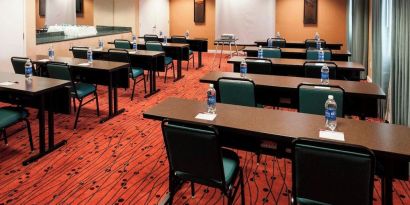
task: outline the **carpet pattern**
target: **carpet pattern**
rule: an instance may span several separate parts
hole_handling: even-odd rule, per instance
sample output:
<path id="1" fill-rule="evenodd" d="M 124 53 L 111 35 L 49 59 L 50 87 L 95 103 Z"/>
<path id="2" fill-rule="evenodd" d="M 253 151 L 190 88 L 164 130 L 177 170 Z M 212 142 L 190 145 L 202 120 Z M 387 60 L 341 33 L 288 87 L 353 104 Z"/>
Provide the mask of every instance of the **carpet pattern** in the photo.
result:
<path id="1" fill-rule="evenodd" d="M 19 124 L 8 129 L 8 133 L 16 133 L 9 137 L 9 145 L 7 146 L 0 142 L 0 204 L 134 204 L 155 205 L 167 193 L 168 185 L 168 165 L 159 122 L 143 119 L 142 114 L 145 110 L 167 98 L 173 96 L 190 99 L 205 100 L 207 85 L 199 83 L 199 78 L 211 70 L 213 54 L 204 54 L 204 67 L 198 70 L 191 68 L 186 72 L 186 63 L 183 63 L 185 77 L 174 84 L 171 80 L 163 84 L 163 72 L 158 82 L 159 93 L 147 99 L 143 97 L 143 84 L 138 84 L 134 101 L 130 102 L 131 90 L 119 90 L 119 108 L 126 108 L 126 112 L 103 124 L 98 123 L 99 119 L 95 116 L 95 104 L 91 103 L 85 106 L 81 113 L 77 131 L 72 130 L 74 115 L 55 115 L 56 141 L 64 139 L 68 140 L 68 144 L 48 155 L 37 162 L 25 167 L 20 163 L 30 155 L 27 131 L 17 131 L 23 126 Z M 279 159 L 269 156 L 263 156 L 260 164 L 256 164 L 256 157 L 253 153 L 237 151 L 241 158 L 241 165 L 244 169 L 246 204 L 288 204 L 291 185 L 291 164 L 289 160 Z M 189 183 L 185 184 L 175 197 L 175 204 L 222 204 L 224 199 L 219 190 L 196 185 L 196 198 L 191 198 Z M 394 204 L 410 204 L 410 181 L 394 181 Z M 108 106 L 106 88 L 99 85 L 100 106 L 102 115 L 106 115 Z M 38 152 L 38 124 L 35 110 L 30 110 L 33 133 L 36 147 Z M 381 192 L 379 179 L 375 179 L 374 204 L 380 204 L 380 198 Z M 231 67 L 224 58 L 220 70 L 231 71 Z M 240 204 L 238 195 L 235 204 Z"/>

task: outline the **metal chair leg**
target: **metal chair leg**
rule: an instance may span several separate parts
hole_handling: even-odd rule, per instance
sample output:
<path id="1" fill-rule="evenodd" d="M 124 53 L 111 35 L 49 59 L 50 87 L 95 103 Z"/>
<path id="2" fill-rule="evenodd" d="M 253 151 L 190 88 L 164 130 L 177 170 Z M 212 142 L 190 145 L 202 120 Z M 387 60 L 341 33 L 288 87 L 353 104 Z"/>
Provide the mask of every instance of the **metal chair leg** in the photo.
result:
<path id="1" fill-rule="evenodd" d="M 244 186 L 243 171 L 244 170 L 240 169 L 240 178 L 241 194 L 241 204 L 244 205 L 245 205 L 245 197 Z"/>
<path id="2" fill-rule="evenodd" d="M 176 78 L 175 73 L 175 69 L 173 61 L 172 64 L 173 77 L 174 81 Z"/>
<path id="3" fill-rule="evenodd" d="M 135 89 L 136 82 L 136 78 L 134 78 L 133 81 L 134 81 L 133 86 L 131 98 L 131 101 L 133 101 Z"/>
<path id="4" fill-rule="evenodd" d="M 74 112 L 76 112 L 76 104 L 74 96 L 72 99 L 73 101 Z"/>
<path id="5" fill-rule="evenodd" d="M 33 142 L 31 128 L 30 123 L 28 119 L 24 119 L 24 120 L 26 123 L 28 133 L 29 137 L 29 141 L 31 150 L 32 152 L 34 151 L 34 147 Z"/>
<path id="6" fill-rule="evenodd" d="M 3 139 L 6 145 L 8 145 L 7 135 L 6 130 L 5 128 L 2 129 Z"/>
<path id="7" fill-rule="evenodd" d="M 96 90 L 94 94 L 95 96 L 96 104 L 97 116 L 100 116 L 99 104 L 98 99 L 98 95 Z"/>
<path id="8" fill-rule="evenodd" d="M 144 93 L 146 94 L 147 93 L 146 84 L 145 75 L 143 75 L 144 87 Z"/>
<path id="9" fill-rule="evenodd" d="M 191 197 L 194 198 L 195 196 L 195 186 L 193 182 L 191 182 Z"/>
<path id="10" fill-rule="evenodd" d="M 164 83 L 166 83 L 167 77 L 168 65 L 166 65 L 165 70 Z"/>
<path id="11" fill-rule="evenodd" d="M 82 103 L 82 99 L 79 100 L 79 105 L 76 115 L 74 127 L 74 131 L 76 129 L 79 116 L 81 109 Z"/>

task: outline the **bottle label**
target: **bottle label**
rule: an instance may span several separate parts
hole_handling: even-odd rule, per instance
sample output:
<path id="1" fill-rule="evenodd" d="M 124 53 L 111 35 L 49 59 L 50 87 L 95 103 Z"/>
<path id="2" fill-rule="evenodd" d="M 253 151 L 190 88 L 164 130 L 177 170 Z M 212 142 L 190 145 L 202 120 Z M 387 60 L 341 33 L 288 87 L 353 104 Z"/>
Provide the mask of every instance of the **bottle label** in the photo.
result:
<path id="1" fill-rule="evenodd" d="M 48 55 L 50 58 L 53 57 L 53 52 L 54 51 L 50 50 L 48 51 Z"/>
<path id="2" fill-rule="evenodd" d="M 208 103 L 207 101 L 208 105 L 208 106 L 212 106 L 216 104 L 216 96 L 213 96 L 209 95 L 208 98 Z"/>
<path id="3" fill-rule="evenodd" d="M 87 55 L 88 62 L 92 62 L 93 58 L 92 57 L 92 53 L 90 52 L 88 52 Z"/>
<path id="4" fill-rule="evenodd" d="M 335 121 L 336 119 L 336 114 L 337 116 L 336 111 L 336 109 L 334 108 L 328 108 L 327 110 L 326 108 L 325 115 L 326 119 L 330 121 Z"/>
<path id="5" fill-rule="evenodd" d="M 270 49 L 273 45 L 272 39 L 269 39 L 268 43 L 268 47 L 270 47 Z"/>
<path id="6" fill-rule="evenodd" d="M 258 58 L 263 58 L 263 51 L 258 51 Z"/>
<path id="7" fill-rule="evenodd" d="M 246 74 L 247 72 L 247 67 L 245 66 L 241 66 L 240 69 L 240 73 L 242 74 Z"/>
<path id="8" fill-rule="evenodd" d="M 25 68 L 25 74 L 28 75 L 32 75 L 32 68 L 33 67 L 29 66 Z"/>
<path id="9" fill-rule="evenodd" d="M 137 44 L 135 43 L 133 43 L 133 49 L 136 50 L 137 50 Z"/>
<path id="10" fill-rule="evenodd" d="M 328 80 L 329 78 L 329 73 L 327 72 L 321 72 L 321 79 L 323 79 Z"/>

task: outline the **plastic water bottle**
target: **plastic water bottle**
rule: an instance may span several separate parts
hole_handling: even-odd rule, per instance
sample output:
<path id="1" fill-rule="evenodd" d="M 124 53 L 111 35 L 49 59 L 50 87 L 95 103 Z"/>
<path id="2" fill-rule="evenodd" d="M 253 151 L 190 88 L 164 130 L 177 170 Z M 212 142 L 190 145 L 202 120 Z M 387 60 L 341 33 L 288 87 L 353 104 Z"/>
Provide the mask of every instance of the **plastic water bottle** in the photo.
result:
<path id="1" fill-rule="evenodd" d="M 321 41 L 320 40 L 316 40 L 316 47 L 317 49 L 321 49 Z"/>
<path id="2" fill-rule="evenodd" d="M 281 38 L 280 32 L 277 32 L 276 34 L 276 38 Z"/>
<path id="3" fill-rule="evenodd" d="M 159 36 L 162 37 L 163 33 L 162 31 L 159 31 Z"/>
<path id="4" fill-rule="evenodd" d="M 133 41 L 132 44 L 132 48 L 135 52 L 136 51 L 138 50 L 136 41 Z"/>
<path id="5" fill-rule="evenodd" d="M 54 60 L 55 53 L 53 47 L 53 45 L 51 45 L 48 50 L 48 56 L 50 60 Z"/>
<path id="6" fill-rule="evenodd" d="M 268 47 L 271 48 L 273 47 L 273 40 L 271 37 L 268 41 Z"/>
<path id="7" fill-rule="evenodd" d="M 104 43 L 102 39 L 103 38 L 99 38 L 98 45 L 100 49 L 103 49 L 104 45 Z"/>
<path id="8" fill-rule="evenodd" d="M 190 32 L 189 34 L 189 30 L 186 30 L 185 35 L 186 38 L 189 38 Z"/>
<path id="9" fill-rule="evenodd" d="M 258 51 L 258 58 L 263 58 L 263 51 L 262 46 L 259 46 Z"/>
<path id="10" fill-rule="evenodd" d="M 318 32 L 316 32 L 314 36 L 315 41 L 316 40 L 320 40 L 320 36 Z"/>
<path id="11" fill-rule="evenodd" d="M 320 48 L 318 54 L 318 60 L 320 61 L 324 61 L 324 53 L 323 48 Z"/>
<path id="12" fill-rule="evenodd" d="M 329 84 L 329 69 L 327 65 L 325 64 L 321 69 L 321 83 L 325 85 Z"/>
<path id="13" fill-rule="evenodd" d="M 216 89 L 215 91 L 214 86 L 215 85 L 211 84 L 210 83 L 209 88 L 207 91 L 207 101 L 208 109 L 208 113 L 213 114 L 215 114 L 216 110 Z"/>
<path id="14" fill-rule="evenodd" d="M 333 95 L 329 95 L 327 100 L 325 104 L 325 115 L 326 127 L 333 131 L 336 129 L 337 125 L 337 105 L 334 99 Z"/>
<path id="15" fill-rule="evenodd" d="M 33 67 L 31 61 L 29 60 L 27 60 L 25 64 L 25 76 L 26 80 L 32 80 L 33 71 Z"/>
<path id="16" fill-rule="evenodd" d="M 87 55 L 87 60 L 89 64 L 90 62 L 90 65 L 93 61 L 93 53 L 91 48 L 88 48 Z"/>
<path id="17" fill-rule="evenodd" d="M 164 36 L 164 42 L 163 40 L 165 46 L 167 43 L 167 36 Z"/>
<path id="18" fill-rule="evenodd" d="M 133 34 L 132 37 L 132 41 L 136 41 L 137 39 L 135 34 Z"/>
<path id="19" fill-rule="evenodd" d="M 245 60 L 243 60 L 240 65 L 240 75 L 241 77 L 245 77 L 247 73 L 247 64 Z"/>

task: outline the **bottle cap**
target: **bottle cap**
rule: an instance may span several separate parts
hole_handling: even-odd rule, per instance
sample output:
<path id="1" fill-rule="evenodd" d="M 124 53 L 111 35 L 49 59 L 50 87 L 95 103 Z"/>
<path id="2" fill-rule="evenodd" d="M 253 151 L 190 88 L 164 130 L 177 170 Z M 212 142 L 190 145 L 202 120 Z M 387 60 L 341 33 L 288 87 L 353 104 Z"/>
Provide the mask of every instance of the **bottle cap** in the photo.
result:
<path id="1" fill-rule="evenodd" d="M 320 48 L 320 51 L 323 51 L 323 48 Z"/>
<path id="2" fill-rule="evenodd" d="M 210 89 L 211 88 L 214 88 L 214 84 L 209 84 Z"/>
<path id="3" fill-rule="evenodd" d="M 328 99 L 334 100 L 332 99 L 334 99 L 334 96 L 332 95 L 328 95 Z"/>

